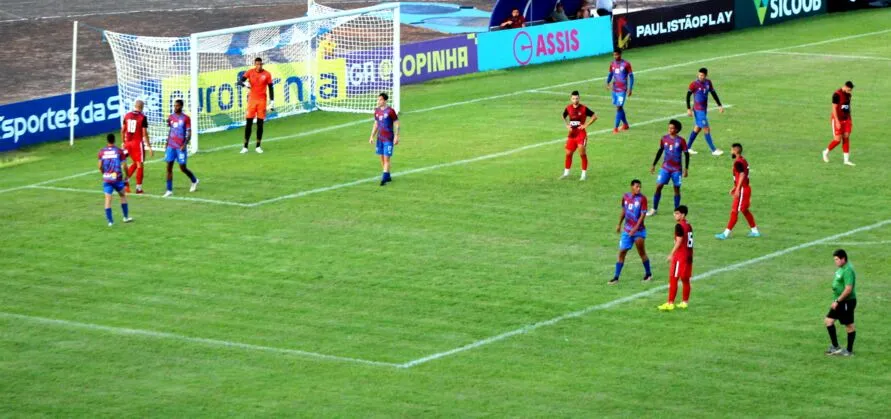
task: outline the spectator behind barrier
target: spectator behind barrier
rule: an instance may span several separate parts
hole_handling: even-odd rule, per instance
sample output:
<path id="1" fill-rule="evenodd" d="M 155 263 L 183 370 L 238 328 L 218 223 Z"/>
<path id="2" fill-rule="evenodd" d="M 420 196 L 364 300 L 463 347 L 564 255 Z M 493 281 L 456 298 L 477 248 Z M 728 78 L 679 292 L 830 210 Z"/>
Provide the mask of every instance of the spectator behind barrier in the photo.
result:
<path id="1" fill-rule="evenodd" d="M 561 22 L 568 21 L 569 19 L 564 10 L 562 3 L 558 2 L 555 7 L 554 11 L 550 14 L 546 20 L 549 22 Z"/>
<path id="2" fill-rule="evenodd" d="M 501 29 L 513 29 L 525 27 L 525 19 L 520 13 L 519 9 L 513 9 L 510 17 L 503 22 L 499 27 Z"/>
<path id="3" fill-rule="evenodd" d="M 596 0 L 596 11 L 598 16 L 603 16 L 612 15 L 615 4 L 615 0 Z"/>

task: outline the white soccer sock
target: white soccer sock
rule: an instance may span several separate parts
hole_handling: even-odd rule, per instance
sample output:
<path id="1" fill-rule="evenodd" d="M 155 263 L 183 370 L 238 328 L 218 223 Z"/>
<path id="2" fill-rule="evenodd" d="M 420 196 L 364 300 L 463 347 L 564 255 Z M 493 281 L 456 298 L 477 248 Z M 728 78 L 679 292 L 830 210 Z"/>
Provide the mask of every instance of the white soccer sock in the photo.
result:
<path id="1" fill-rule="evenodd" d="M 582 176 L 586 176 L 586 170 L 582 170 L 581 173 Z"/>
<path id="2" fill-rule="evenodd" d="M 726 230 L 725 228 L 724 233 L 725 236 L 729 236 L 731 234 L 731 230 L 727 229 Z"/>
<path id="3" fill-rule="evenodd" d="M 843 154 L 844 156 L 844 160 L 845 162 L 849 162 L 849 153 L 845 153 Z"/>
<path id="4" fill-rule="evenodd" d="M 757 226 L 753 227 L 752 226 L 751 230 L 753 233 L 757 233 L 759 232 Z"/>
<path id="5" fill-rule="evenodd" d="M 570 169 L 564 169 L 564 176 L 568 176 L 570 173 Z"/>

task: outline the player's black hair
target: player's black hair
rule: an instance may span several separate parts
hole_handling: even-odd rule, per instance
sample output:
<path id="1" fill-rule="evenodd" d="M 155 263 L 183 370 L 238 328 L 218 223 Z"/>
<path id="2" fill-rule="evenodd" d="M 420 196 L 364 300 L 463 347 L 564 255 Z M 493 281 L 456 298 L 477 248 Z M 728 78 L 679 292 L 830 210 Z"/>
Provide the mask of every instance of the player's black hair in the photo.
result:
<path id="1" fill-rule="evenodd" d="M 389 97 L 386 93 L 382 92 L 383 93 L 380 93 L 378 97 L 380 97 L 384 99 L 385 101 L 389 99 Z"/>
<path id="2" fill-rule="evenodd" d="M 261 57 L 257 57 L 257 59 L 256 57 L 254 61 L 255 63 L 257 62 L 261 62 L 262 64 L 263 60 Z"/>
<path id="3" fill-rule="evenodd" d="M 833 252 L 833 256 L 844 260 L 847 261 L 848 257 L 846 251 L 843 249 L 838 249 Z"/>
<path id="4" fill-rule="evenodd" d="M 854 83 L 853 85 L 852 81 L 848 81 L 845 83 L 845 87 L 846 86 L 852 89 L 854 88 Z"/>
<path id="5" fill-rule="evenodd" d="M 175 100 L 174 104 L 184 105 L 184 101 L 182 99 L 179 99 Z"/>
<path id="6" fill-rule="evenodd" d="M 744 151 L 743 150 L 743 146 L 739 143 L 733 143 L 731 147 L 731 149 L 734 148 L 739 148 L 740 152 Z"/>
<path id="7" fill-rule="evenodd" d="M 613 52 L 616 53 L 617 53 L 621 55 L 622 53 L 622 49 L 618 47 L 616 47 Z"/>
<path id="8" fill-rule="evenodd" d="M 111 133 L 110 133 L 106 135 L 107 144 L 114 144 L 115 142 L 115 135 Z"/>
<path id="9" fill-rule="evenodd" d="M 637 185 L 641 185 L 641 181 L 638 179 L 633 179 L 630 185 L 633 186 L 636 184 Z"/>
<path id="10" fill-rule="evenodd" d="M 684 205 L 679 205 L 675 210 L 676 212 L 680 212 L 682 214 L 686 216 L 688 213 L 688 207 Z"/>
<path id="11" fill-rule="evenodd" d="M 679 133 L 682 129 L 682 125 L 681 122 L 675 119 L 673 119 L 669 121 L 669 124 L 674 126 L 677 130 Z"/>
<path id="12" fill-rule="evenodd" d="M 703 67 L 699 69 L 699 73 L 702 73 L 707 75 L 708 73 L 708 69 L 704 67 Z"/>
<path id="13" fill-rule="evenodd" d="M 579 91 L 577 90 L 575 90 L 571 92 L 571 96 L 579 96 Z"/>

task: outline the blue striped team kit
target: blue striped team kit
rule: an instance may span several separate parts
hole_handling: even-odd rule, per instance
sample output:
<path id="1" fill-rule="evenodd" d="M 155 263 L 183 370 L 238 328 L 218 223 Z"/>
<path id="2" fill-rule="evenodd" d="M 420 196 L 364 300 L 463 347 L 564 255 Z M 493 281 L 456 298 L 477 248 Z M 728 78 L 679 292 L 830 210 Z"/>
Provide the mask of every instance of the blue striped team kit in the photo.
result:
<path id="1" fill-rule="evenodd" d="M 619 59 L 610 63 L 609 72 L 607 79 L 607 84 L 612 83 L 612 103 L 617 109 L 614 128 L 617 129 L 621 124 L 625 124 L 623 128 L 628 129 L 628 121 L 623 107 L 626 101 L 628 91 L 633 89 L 634 78 L 631 64 L 623 59 Z"/>

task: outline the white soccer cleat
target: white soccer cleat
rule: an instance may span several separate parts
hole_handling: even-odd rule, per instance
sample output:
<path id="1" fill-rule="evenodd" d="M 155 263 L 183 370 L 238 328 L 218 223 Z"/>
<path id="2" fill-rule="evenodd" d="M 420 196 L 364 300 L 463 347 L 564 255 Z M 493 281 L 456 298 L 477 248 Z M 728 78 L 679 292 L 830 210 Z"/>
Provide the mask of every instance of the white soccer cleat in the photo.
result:
<path id="1" fill-rule="evenodd" d="M 197 189 L 200 179 L 197 179 L 196 177 L 196 181 L 193 183 L 192 184 L 190 188 L 190 192 L 195 192 Z"/>
<path id="2" fill-rule="evenodd" d="M 248 148 L 247 147 L 243 147 L 240 152 L 240 154 L 245 154 L 249 152 Z"/>
<path id="3" fill-rule="evenodd" d="M 719 149 L 714 149 L 716 150 L 711 153 L 714 156 L 719 156 L 723 154 L 724 153 L 723 151 Z"/>
<path id="4" fill-rule="evenodd" d="M 693 149 L 688 149 L 688 153 L 692 155 L 695 155 L 699 153 L 697 152 Z"/>
<path id="5" fill-rule="evenodd" d="M 656 214 L 657 212 L 657 210 L 652 208 L 648 210 L 646 214 L 648 216 L 652 216 Z"/>
<path id="6" fill-rule="evenodd" d="M 850 166 L 856 166 L 853 162 L 849 161 L 845 161 L 844 164 Z"/>
<path id="7" fill-rule="evenodd" d="M 173 192 L 168 190 L 168 191 L 165 192 L 163 196 L 164 198 L 169 197 L 173 195 Z"/>
<path id="8" fill-rule="evenodd" d="M 582 173 L 579 180 L 581 181 L 585 181 L 587 178 L 586 174 L 584 173 Z"/>
<path id="9" fill-rule="evenodd" d="M 257 152 L 255 153 L 262 154 L 264 152 L 262 148 L 260 147 L 256 147 L 255 151 Z"/>
<path id="10" fill-rule="evenodd" d="M 111 222 L 109 222 L 108 225 L 108 227 L 113 227 L 113 223 Z"/>
<path id="11" fill-rule="evenodd" d="M 828 149 L 824 149 L 822 152 L 822 158 L 825 163 L 829 163 L 829 151 Z"/>
<path id="12" fill-rule="evenodd" d="M 133 218 L 131 217 L 126 217 L 122 219 L 124 223 L 129 223 L 133 221 Z"/>

